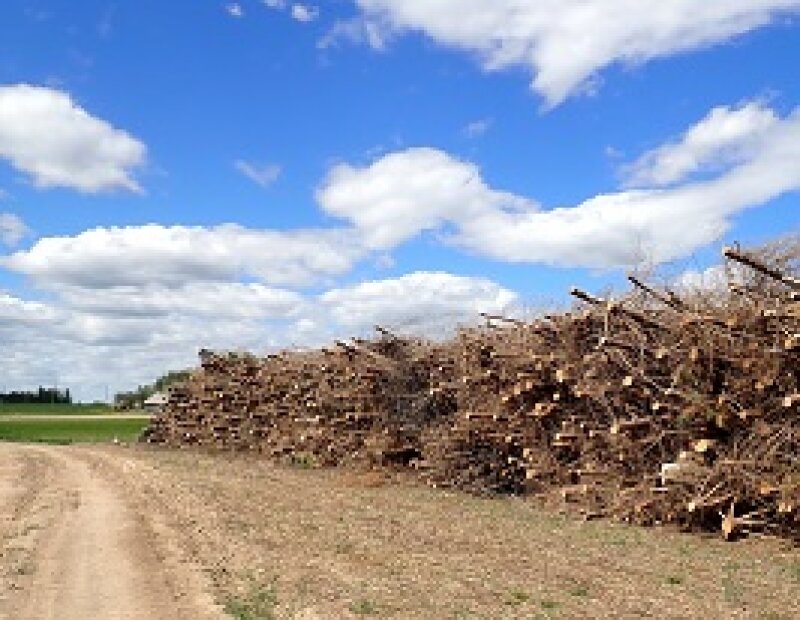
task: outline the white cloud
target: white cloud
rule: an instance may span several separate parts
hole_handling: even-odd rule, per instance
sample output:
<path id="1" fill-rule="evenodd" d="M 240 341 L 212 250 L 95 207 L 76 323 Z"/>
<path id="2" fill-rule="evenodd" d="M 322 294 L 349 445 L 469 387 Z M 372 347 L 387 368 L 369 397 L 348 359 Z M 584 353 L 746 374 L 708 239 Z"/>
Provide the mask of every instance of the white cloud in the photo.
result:
<path id="1" fill-rule="evenodd" d="M 263 3 L 269 8 L 278 10 L 282 10 L 286 8 L 287 4 L 287 0 L 263 0 Z"/>
<path id="2" fill-rule="evenodd" d="M 239 3 L 232 3 L 225 7 L 226 11 L 231 17 L 238 18 L 242 18 L 244 15 L 244 11 L 242 7 Z"/>
<path id="3" fill-rule="evenodd" d="M 54 310 L 45 304 L 34 302 L 27 302 L 15 297 L 4 291 L 0 290 L 0 328 L 9 325 L 36 325 L 45 321 L 51 320 L 54 315 Z"/>
<path id="4" fill-rule="evenodd" d="M 623 170 L 629 186 L 663 186 L 682 181 L 688 176 L 699 171 L 740 163 L 753 156 L 753 151 L 759 149 L 764 138 L 768 138 L 779 119 L 773 111 L 760 102 L 751 102 L 738 108 L 716 107 L 701 121 L 692 127 L 684 134 L 679 142 L 667 144 L 645 154 Z"/>
<path id="5" fill-rule="evenodd" d="M 16 246 L 29 231 L 23 220 L 14 214 L 8 213 L 0 213 L 0 243 L 9 246 Z"/>
<path id="6" fill-rule="evenodd" d="M 344 20 L 336 20 L 326 34 L 319 39 L 317 47 L 323 50 L 337 46 L 340 41 L 348 41 L 355 44 L 365 44 L 376 50 L 385 50 L 387 42 L 386 34 L 379 24 L 360 18 L 353 18 Z"/>
<path id="7" fill-rule="evenodd" d="M 313 6 L 301 4 L 293 4 L 291 10 L 291 15 L 294 20 L 306 23 L 316 20 L 319 15 L 319 9 Z"/>
<path id="8" fill-rule="evenodd" d="M 491 190 L 483 180 L 477 166 L 457 160 L 442 152 L 431 148 L 415 148 L 387 155 L 365 168 L 358 168 L 345 164 L 334 167 L 317 193 L 317 199 L 322 209 L 328 213 L 351 221 L 360 231 L 369 246 L 376 249 L 390 248 L 414 236 L 423 230 L 436 229 L 448 222 L 464 220 L 476 217 L 488 208 L 514 210 L 534 207 L 530 201 L 507 193 Z"/>
<path id="9" fill-rule="evenodd" d="M 464 127 L 463 132 L 465 136 L 472 139 L 481 137 L 487 133 L 493 124 L 493 120 L 488 118 L 474 121 L 469 123 Z"/>
<path id="10" fill-rule="evenodd" d="M 268 187 L 278 180 L 281 174 L 282 170 L 281 166 L 276 164 L 262 164 L 252 163 L 241 160 L 234 161 L 235 168 L 244 175 L 251 180 L 264 188 Z"/>
<path id="11" fill-rule="evenodd" d="M 480 312 L 499 313 L 510 311 L 518 302 L 517 294 L 491 281 L 480 278 L 463 277 L 441 272 L 416 272 L 394 279 L 362 283 L 351 287 L 328 291 L 320 297 L 320 302 L 330 314 L 334 324 L 346 331 L 361 333 L 369 332 L 377 324 L 405 333 L 440 337 L 452 331 L 458 324 L 473 323 L 480 319 Z"/>
<path id="12" fill-rule="evenodd" d="M 491 258 L 508 262 L 536 262 L 554 265 L 599 268 L 655 264 L 683 257 L 717 239 L 729 227 L 731 218 L 743 210 L 763 204 L 786 193 L 800 189 L 800 110 L 758 129 L 758 137 L 731 159 L 727 148 L 716 148 L 701 157 L 703 167 L 715 168 L 713 157 L 721 158 L 726 165 L 716 177 L 667 188 L 653 187 L 595 196 L 576 206 L 543 210 L 531 199 L 490 188 L 475 165 L 455 159 L 442 151 L 418 148 L 390 154 L 363 169 L 344 165 L 336 166 L 318 192 L 318 201 L 326 212 L 349 220 L 359 229 L 369 247 L 385 250 L 426 230 L 441 231 L 450 243 Z M 710 119 L 737 114 L 718 110 Z M 706 118 L 698 126 L 710 123 Z M 759 116 L 768 117 L 764 109 Z"/>
<path id="13" fill-rule="evenodd" d="M 376 322 L 406 334 L 441 336 L 457 322 L 475 322 L 480 311 L 504 312 L 516 303 L 517 295 L 487 280 L 440 273 L 416 273 L 391 280 L 366 283 L 307 297 L 295 293 L 232 281 L 219 283 L 189 282 L 173 287 L 147 284 L 114 288 L 60 287 L 50 302 L 26 301 L 0 292 L 0 339 L 4 344 L 4 354 L 0 358 L 0 371 L 4 384 L 22 388 L 57 382 L 70 386 L 80 399 L 103 398 L 107 386 L 110 393 L 151 381 L 167 370 L 196 366 L 198 349 L 247 350 L 259 353 L 289 346 L 328 344 L 334 339 L 369 333 Z"/>
<path id="14" fill-rule="evenodd" d="M 26 85 L 0 86 L 0 158 L 6 159 L 17 169 L 31 176 L 35 185 L 42 188 L 67 187 L 90 193 L 117 189 L 138 192 L 142 189 L 132 176 L 132 171 L 145 163 L 146 147 L 127 133 L 113 127 L 105 121 L 95 118 L 75 103 L 68 94 L 53 89 Z"/>
<path id="15" fill-rule="evenodd" d="M 255 283 L 227 282 L 189 282 L 180 285 L 146 284 L 94 289 L 82 287 L 62 287 L 58 289 L 59 299 L 72 308 L 91 315 L 141 317 L 162 317 L 173 314 L 249 320 L 292 317 L 303 309 L 304 298 L 296 292 L 271 288 Z"/>
<path id="16" fill-rule="evenodd" d="M 674 281 L 674 286 L 679 293 L 689 294 L 699 291 L 708 291 L 723 292 L 728 290 L 728 277 L 724 266 L 716 265 L 701 271 L 692 269 L 682 272 Z"/>
<path id="17" fill-rule="evenodd" d="M 486 70 L 495 70 L 513 66 L 527 66 L 534 75 L 532 87 L 554 105 L 580 90 L 589 87 L 601 69 L 615 63 L 643 63 L 653 59 L 714 45 L 768 24 L 777 17 L 800 9 L 800 0 L 733 0 L 699 3 L 695 0 L 665 0 L 655 3 L 638 0 L 439 0 L 353 0 L 360 10 L 360 20 L 382 33 L 376 39 L 382 42 L 394 35 L 408 31 L 421 31 L 440 44 L 478 53 Z M 351 28 L 339 28 L 341 36 L 347 36 L 356 30 Z"/>
<path id="18" fill-rule="evenodd" d="M 347 272 L 366 252 L 351 232 L 343 230 L 274 231 L 248 229 L 231 224 L 211 228 L 174 226 L 170 227 L 153 224 L 139 227 L 99 228 L 86 231 L 74 237 L 53 237 L 40 239 L 31 248 L 0 259 L 0 266 L 27 275 L 41 285 L 101 288 L 155 284 L 176 286 L 188 281 L 220 282 L 243 276 L 253 277 L 270 284 L 300 286 Z"/>
<path id="19" fill-rule="evenodd" d="M 145 285 L 110 288 L 62 287 L 51 292 L 48 303 L 23 300 L 0 291 L 0 340 L 4 345 L 4 354 L 0 359 L 0 373 L 6 386 L 29 387 L 52 383 L 56 375 L 61 385 L 69 385 L 83 398 L 102 398 L 106 384 L 111 393 L 150 381 L 167 370 L 197 365 L 196 352 L 203 347 L 228 350 L 243 349 L 259 352 L 283 344 L 283 322 L 293 321 L 304 314 L 306 300 L 297 293 L 268 288 L 262 285 L 228 281 L 219 283 L 187 282 L 179 286 Z"/>
<path id="20" fill-rule="evenodd" d="M 278 345 L 281 332 L 267 321 L 250 317 L 236 317 L 181 311 L 162 316 L 152 316 L 95 314 L 72 308 L 60 301 L 47 304 L 16 299 L 4 300 L 0 294 L 0 339 L 4 344 L 4 354 L 0 359 L 0 371 L 4 385 L 20 388 L 52 385 L 57 380 L 60 386 L 69 386 L 79 399 L 103 398 L 107 386 L 110 394 L 151 381 L 167 370 L 186 368 L 197 364 L 197 351 L 204 347 L 229 350 L 240 349 L 262 352 L 269 347 Z"/>
<path id="21" fill-rule="evenodd" d="M 691 269 L 684 271 L 672 279 L 672 286 L 679 295 L 691 295 L 697 293 L 711 293 L 724 295 L 728 293 L 730 284 L 741 286 L 745 284 L 753 273 L 750 269 L 738 263 L 730 261 L 725 263 L 713 265 L 701 270 Z"/>

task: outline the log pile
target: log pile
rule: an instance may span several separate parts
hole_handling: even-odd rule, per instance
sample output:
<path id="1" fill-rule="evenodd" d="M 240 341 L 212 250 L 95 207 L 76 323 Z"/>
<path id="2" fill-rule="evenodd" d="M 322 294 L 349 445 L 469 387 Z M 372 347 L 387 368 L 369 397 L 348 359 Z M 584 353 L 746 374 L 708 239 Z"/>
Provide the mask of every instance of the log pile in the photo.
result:
<path id="1" fill-rule="evenodd" d="M 353 463 L 414 468 L 428 483 L 483 493 L 540 494 L 581 512 L 586 518 L 609 517 L 644 525 L 672 523 L 687 529 L 718 530 L 729 539 L 754 530 L 800 539 L 800 281 L 795 277 L 799 252 L 753 254 L 727 248 L 728 290 L 678 295 L 630 277 L 634 291 L 621 300 L 605 300 L 575 289 L 578 304 L 572 311 L 528 321 L 486 316 L 487 326 L 461 330 L 454 339 L 440 344 L 402 338 L 382 329 L 373 341 L 358 340 L 315 352 L 287 352 L 261 359 L 249 356 L 202 354 L 201 367 L 187 383 L 173 390 L 166 410 L 156 417 L 144 437 L 152 443 L 257 450 L 271 456 L 328 465 Z"/>
<path id="2" fill-rule="evenodd" d="M 447 417 L 453 409 L 453 403 L 432 393 L 431 383 L 441 377 L 431 370 L 439 366 L 436 349 L 423 342 L 398 338 L 385 330 L 380 339 L 373 341 L 338 342 L 334 348 L 308 352 L 284 352 L 261 359 L 245 354 L 216 354 L 205 351 L 201 353 L 201 367 L 185 384 L 172 388 L 167 408 L 154 418 L 144 436 L 147 442 L 179 446 L 194 445 L 223 449 L 256 450 L 272 457 L 326 466 L 357 462 L 379 465 L 405 465 L 421 455 L 421 430 L 437 417 Z"/>

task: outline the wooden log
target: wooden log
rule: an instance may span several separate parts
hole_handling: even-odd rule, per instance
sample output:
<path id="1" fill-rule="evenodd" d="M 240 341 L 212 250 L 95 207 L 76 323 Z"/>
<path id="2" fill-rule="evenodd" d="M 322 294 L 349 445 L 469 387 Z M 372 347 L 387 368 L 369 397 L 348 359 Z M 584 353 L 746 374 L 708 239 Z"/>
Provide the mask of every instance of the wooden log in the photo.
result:
<path id="1" fill-rule="evenodd" d="M 753 257 L 746 254 L 732 247 L 725 247 L 722 254 L 727 258 L 733 260 L 749 267 L 760 273 L 769 277 L 774 280 L 782 283 L 800 292 L 800 279 L 789 276 L 767 265 Z"/>

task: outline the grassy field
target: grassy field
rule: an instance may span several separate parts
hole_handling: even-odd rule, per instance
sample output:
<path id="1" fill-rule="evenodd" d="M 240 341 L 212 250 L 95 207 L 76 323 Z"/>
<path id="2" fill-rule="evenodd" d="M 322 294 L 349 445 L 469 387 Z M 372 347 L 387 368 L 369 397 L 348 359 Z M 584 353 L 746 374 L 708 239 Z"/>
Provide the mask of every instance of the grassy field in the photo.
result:
<path id="1" fill-rule="evenodd" d="M 117 419 L 106 417 L 95 419 L 68 419 L 26 419 L 24 415 L 17 419 L 0 419 L 0 441 L 39 442 L 61 444 L 106 442 L 115 439 L 126 442 L 135 441 L 147 423 L 147 419 Z"/>
<path id="2" fill-rule="evenodd" d="M 21 415 L 106 415 L 113 414 L 114 410 L 109 405 L 103 404 L 42 404 L 36 403 L 12 404 L 0 403 L 0 416 Z"/>

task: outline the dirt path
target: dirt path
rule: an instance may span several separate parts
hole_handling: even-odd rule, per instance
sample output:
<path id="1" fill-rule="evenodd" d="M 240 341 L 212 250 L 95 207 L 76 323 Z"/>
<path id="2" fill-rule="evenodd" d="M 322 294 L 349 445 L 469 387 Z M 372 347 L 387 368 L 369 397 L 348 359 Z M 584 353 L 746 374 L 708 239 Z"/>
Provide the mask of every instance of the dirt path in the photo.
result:
<path id="1" fill-rule="evenodd" d="M 0 598 L 0 617 L 28 620 L 101 618 L 127 620 L 162 618 L 217 618 L 221 616 L 202 592 L 192 590 L 198 586 L 190 569 L 169 556 L 170 541 L 159 541 L 146 517 L 138 513 L 107 473 L 114 471 L 107 463 L 79 450 L 61 447 L 41 447 L 0 444 L 0 500 L 2 548 L 0 563 L 4 588 L 10 595 Z"/>

